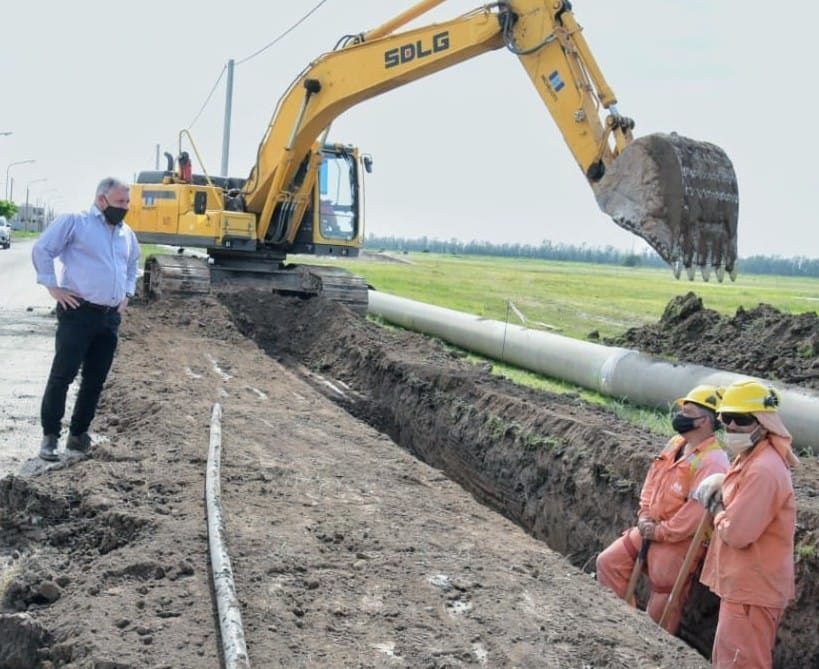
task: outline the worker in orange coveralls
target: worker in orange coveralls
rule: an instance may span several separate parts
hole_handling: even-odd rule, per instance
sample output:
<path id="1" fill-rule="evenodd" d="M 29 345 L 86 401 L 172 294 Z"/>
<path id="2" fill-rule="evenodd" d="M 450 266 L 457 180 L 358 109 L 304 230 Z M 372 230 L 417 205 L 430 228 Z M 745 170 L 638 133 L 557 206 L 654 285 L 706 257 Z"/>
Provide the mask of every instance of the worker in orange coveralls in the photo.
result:
<path id="1" fill-rule="evenodd" d="M 682 566 L 692 538 L 704 513 L 702 506 L 688 497 L 705 478 L 714 473 L 724 473 L 729 467 L 728 457 L 715 438 L 720 395 L 717 387 L 704 385 L 693 388 L 685 398 L 677 400 L 672 425 L 679 435 L 671 439 L 663 450 L 654 460 L 648 472 L 641 492 L 637 526 L 629 529 L 598 556 L 596 566 L 598 581 L 623 598 L 643 541 L 649 541 L 643 567 L 648 573 L 650 588 L 647 612 L 654 621 L 659 623 L 670 594 Z M 691 576 L 670 608 L 665 628 L 673 634 L 677 632 L 685 603 L 693 581 L 693 573 L 699 565 L 699 559 L 692 563 Z"/>
<path id="2" fill-rule="evenodd" d="M 777 412 L 779 397 L 775 391 L 754 380 L 734 383 L 726 389 L 720 411 L 720 418 L 726 430 L 724 439 L 727 450 L 735 457 L 727 474 L 707 478 L 695 491 L 694 497 L 714 514 L 714 533 L 702 570 L 701 581 L 721 598 L 720 611 L 712 655 L 713 665 L 721 669 L 770 668 L 777 629 L 785 608 L 794 595 L 794 561 L 795 501 L 790 469 L 799 462 L 791 449 L 791 437 Z"/>

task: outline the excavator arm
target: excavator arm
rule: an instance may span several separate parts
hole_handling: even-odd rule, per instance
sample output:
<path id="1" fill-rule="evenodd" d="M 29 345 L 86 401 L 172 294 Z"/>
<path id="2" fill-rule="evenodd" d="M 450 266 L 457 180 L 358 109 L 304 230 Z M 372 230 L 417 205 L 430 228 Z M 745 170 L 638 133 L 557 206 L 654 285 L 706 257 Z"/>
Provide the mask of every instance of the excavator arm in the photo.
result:
<path id="1" fill-rule="evenodd" d="M 334 119 L 356 104 L 433 73 L 502 46 L 497 14 L 486 8 L 465 17 L 403 33 L 366 40 L 364 36 L 353 36 L 349 45 L 321 56 L 302 72 L 281 98 L 259 149 L 256 163 L 245 185 L 244 196 L 246 209 L 260 214 L 258 238 L 265 239 L 286 229 L 285 239 L 294 237 L 298 220 L 298 199 L 308 196 L 319 159 L 316 150 L 321 143 L 317 141 Z M 292 211 L 285 226 L 279 218 Z"/>
<path id="2" fill-rule="evenodd" d="M 424 0 L 380 27 L 363 34 L 349 35 L 336 50 L 318 57 L 296 79 L 280 99 L 242 193 L 246 210 L 258 214 L 257 238 L 272 243 L 292 242 L 310 198 L 321 159 L 319 149 L 333 119 L 358 103 L 484 53 L 504 47 L 518 56 L 595 194 L 599 205 L 618 224 L 645 239 L 679 273 L 684 266 L 692 279 L 695 266 L 699 266 L 706 280 L 714 268 L 720 281 L 725 270 L 734 278 L 738 200 L 736 178 L 731 162 L 719 147 L 671 133 L 633 139 L 634 122 L 618 113 L 615 96 L 596 63 L 567 0 L 511 0 L 482 7 L 452 20 L 398 33 L 394 31 L 445 0 Z"/>

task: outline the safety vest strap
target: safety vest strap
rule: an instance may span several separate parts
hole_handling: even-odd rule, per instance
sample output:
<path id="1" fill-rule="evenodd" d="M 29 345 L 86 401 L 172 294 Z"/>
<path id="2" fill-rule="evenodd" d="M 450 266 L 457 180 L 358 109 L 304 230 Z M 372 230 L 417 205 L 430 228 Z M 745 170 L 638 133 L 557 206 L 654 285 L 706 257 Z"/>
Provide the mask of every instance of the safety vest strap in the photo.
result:
<path id="1" fill-rule="evenodd" d="M 715 438 L 709 445 L 702 449 L 691 453 L 687 457 L 689 464 L 689 474 L 693 477 L 700 467 L 701 461 L 706 454 L 710 452 L 721 448 Z"/>
<path id="2" fill-rule="evenodd" d="M 685 442 L 685 440 L 682 436 L 678 435 L 669 439 L 659 456 L 657 456 L 657 460 L 666 454 L 675 454 Z"/>

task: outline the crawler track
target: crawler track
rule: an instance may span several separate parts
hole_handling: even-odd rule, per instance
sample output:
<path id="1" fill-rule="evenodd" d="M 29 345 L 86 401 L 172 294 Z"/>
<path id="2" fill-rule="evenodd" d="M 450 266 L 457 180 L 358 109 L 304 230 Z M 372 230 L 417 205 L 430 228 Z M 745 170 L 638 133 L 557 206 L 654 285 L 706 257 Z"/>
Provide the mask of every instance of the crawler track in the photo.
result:
<path id="1" fill-rule="evenodd" d="M 251 287 L 280 294 L 309 298 L 320 296 L 344 305 L 355 313 L 365 316 L 367 312 L 368 287 L 365 280 L 342 268 L 319 265 L 291 265 L 283 267 L 263 263 L 257 264 L 256 269 L 241 269 L 242 262 L 224 266 L 209 264 L 207 258 L 168 254 L 150 256 L 146 261 L 143 283 L 144 295 L 154 298 L 187 297 L 210 293 L 212 283 L 222 290 L 233 290 Z"/>

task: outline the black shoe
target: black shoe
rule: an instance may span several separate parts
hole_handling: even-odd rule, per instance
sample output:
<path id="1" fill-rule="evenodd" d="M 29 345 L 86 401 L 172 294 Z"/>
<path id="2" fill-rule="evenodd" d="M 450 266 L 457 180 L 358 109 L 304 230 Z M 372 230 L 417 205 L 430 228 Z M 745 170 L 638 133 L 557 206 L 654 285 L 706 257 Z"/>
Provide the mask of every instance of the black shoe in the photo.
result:
<path id="1" fill-rule="evenodd" d="M 58 441 L 58 435 L 44 435 L 41 444 L 39 455 L 40 459 L 47 461 L 56 461 L 60 458 L 57 453 Z"/>
<path id="2" fill-rule="evenodd" d="M 66 444 L 66 448 L 76 453 L 86 453 L 90 450 L 91 444 L 91 440 L 90 435 L 86 432 L 78 435 L 69 434 Z"/>

